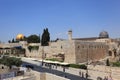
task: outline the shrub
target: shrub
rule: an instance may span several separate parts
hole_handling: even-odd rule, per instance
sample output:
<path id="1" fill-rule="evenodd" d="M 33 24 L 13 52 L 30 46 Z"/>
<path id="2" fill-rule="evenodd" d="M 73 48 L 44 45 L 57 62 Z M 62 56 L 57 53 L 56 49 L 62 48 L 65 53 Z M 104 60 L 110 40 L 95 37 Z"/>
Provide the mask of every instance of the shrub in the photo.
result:
<path id="1" fill-rule="evenodd" d="M 76 64 L 70 64 L 69 66 L 73 68 L 78 68 L 83 69 L 87 69 L 87 66 L 83 64 L 82 65 Z"/>
<path id="2" fill-rule="evenodd" d="M 80 65 L 76 64 L 70 64 L 70 67 L 75 68 L 80 68 Z"/>
<path id="3" fill-rule="evenodd" d="M 56 58 L 52 58 L 51 59 L 47 59 L 45 60 L 55 61 L 62 62 L 64 61 L 60 61 L 60 60 Z"/>
<path id="4" fill-rule="evenodd" d="M 113 66 L 116 67 L 120 67 L 120 62 L 113 62 Z"/>
<path id="5" fill-rule="evenodd" d="M 87 66 L 83 64 L 84 65 L 80 65 L 80 69 L 87 69 Z"/>
<path id="6" fill-rule="evenodd" d="M 31 50 L 38 50 L 39 48 L 39 46 L 28 46 L 29 51 L 31 52 Z"/>

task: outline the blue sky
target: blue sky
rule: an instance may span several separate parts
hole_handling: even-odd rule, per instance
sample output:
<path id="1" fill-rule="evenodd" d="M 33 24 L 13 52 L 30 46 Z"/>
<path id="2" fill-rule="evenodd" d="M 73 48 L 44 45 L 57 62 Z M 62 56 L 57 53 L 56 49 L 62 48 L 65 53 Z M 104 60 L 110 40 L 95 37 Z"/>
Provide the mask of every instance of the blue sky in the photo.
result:
<path id="1" fill-rule="evenodd" d="M 108 32 L 111 38 L 116 38 L 120 37 L 120 0 L 0 0 L 0 41 L 5 42 L 6 42 L 11 39 L 16 37 L 17 34 L 21 33 L 25 35 L 26 36 L 28 36 L 32 34 L 42 34 L 44 28 L 48 28 L 51 35 L 51 39 L 55 39 L 58 37 L 67 39 L 67 34 L 66 34 L 69 29 L 72 29 L 73 31 L 73 37 L 96 37 L 98 36 L 100 32 L 104 30 Z"/>

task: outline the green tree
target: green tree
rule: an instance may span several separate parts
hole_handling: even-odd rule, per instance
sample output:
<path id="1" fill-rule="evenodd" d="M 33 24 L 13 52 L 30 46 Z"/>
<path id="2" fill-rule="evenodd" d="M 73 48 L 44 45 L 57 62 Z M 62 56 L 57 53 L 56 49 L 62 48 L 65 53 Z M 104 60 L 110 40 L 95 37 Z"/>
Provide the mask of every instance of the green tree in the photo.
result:
<path id="1" fill-rule="evenodd" d="M 23 41 L 27 41 L 27 37 L 25 36 L 24 35 Z"/>
<path id="2" fill-rule="evenodd" d="M 10 67 L 10 69 L 12 65 L 19 66 L 23 63 L 22 62 L 20 58 L 10 57 L 2 57 L 4 58 L 0 59 L 0 64 L 3 64 Z"/>
<path id="3" fill-rule="evenodd" d="M 48 30 L 48 28 L 44 29 L 43 32 L 41 41 L 41 45 L 44 46 L 48 46 L 49 44 L 50 38 L 50 34 Z"/>
<path id="4" fill-rule="evenodd" d="M 39 36 L 35 35 L 31 35 L 27 37 L 27 42 L 30 43 L 39 43 L 40 41 L 40 40 Z"/>
<path id="5" fill-rule="evenodd" d="M 13 37 L 12 42 L 13 44 L 15 41 Z"/>
<path id="6" fill-rule="evenodd" d="M 8 39 L 8 43 L 11 43 L 10 39 L 9 41 Z"/>

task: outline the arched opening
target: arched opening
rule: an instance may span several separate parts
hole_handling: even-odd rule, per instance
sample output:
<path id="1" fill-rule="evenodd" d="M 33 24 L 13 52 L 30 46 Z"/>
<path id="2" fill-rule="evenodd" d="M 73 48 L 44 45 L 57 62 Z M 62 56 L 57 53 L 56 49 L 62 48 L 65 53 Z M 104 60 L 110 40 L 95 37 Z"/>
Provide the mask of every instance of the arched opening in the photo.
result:
<path id="1" fill-rule="evenodd" d="M 109 53 L 109 56 L 112 56 L 112 51 L 109 51 L 108 55 Z"/>

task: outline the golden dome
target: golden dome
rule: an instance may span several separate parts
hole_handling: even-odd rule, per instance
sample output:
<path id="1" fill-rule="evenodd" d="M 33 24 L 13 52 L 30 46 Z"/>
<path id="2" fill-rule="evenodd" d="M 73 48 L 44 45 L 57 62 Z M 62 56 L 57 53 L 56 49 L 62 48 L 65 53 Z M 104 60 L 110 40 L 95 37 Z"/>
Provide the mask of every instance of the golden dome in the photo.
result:
<path id="1" fill-rule="evenodd" d="M 23 34 L 19 34 L 16 36 L 16 40 L 20 40 L 24 39 L 24 35 Z"/>

